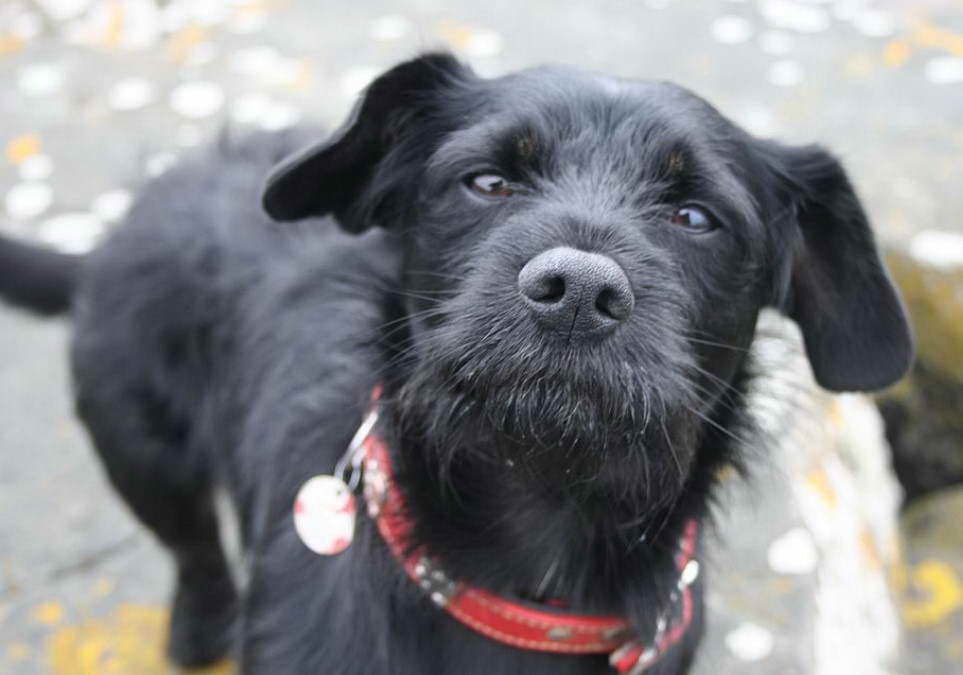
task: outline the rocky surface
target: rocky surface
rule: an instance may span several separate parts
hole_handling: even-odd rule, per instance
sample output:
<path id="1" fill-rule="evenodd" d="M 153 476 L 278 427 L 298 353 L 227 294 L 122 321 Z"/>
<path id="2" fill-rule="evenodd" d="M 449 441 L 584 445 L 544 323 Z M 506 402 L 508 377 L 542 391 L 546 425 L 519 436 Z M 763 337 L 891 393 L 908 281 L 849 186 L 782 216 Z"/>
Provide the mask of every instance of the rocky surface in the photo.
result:
<path id="1" fill-rule="evenodd" d="M 900 286 L 913 318 L 917 344 L 917 362 L 910 376 L 898 385 L 880 395 L 879 404 L 887 423 L 887 433 L 893 452 L 893 464 L 909 500 L 946 486 L 963 483 L 963 235 L 947 232 L 924 231 L 913 238 L 906 252 L 892 250 L 887 257 L 893 276 Z"/>
<path id="2" fill-rule="evenodd" d="M 963 490 L 957 482 L 960 359 L 960 285 L 952 263 L 963 228 L 963 9 L 954 0 L 653 0 L 600 2 L 417 0 L 363 3 L 202 0 L 8 0 L 0 5 L 0 196 L 0 229 L 70 250 L 84 250 L 123 216 L 136 185 L 224 127 L 280 129 L 303 119 L 337 124 L 357 92 L 381 69 L 422 49 L 448 46 L 487 75 L 541 62 L 562 61 L 625 76 L 673 79 L 694 88 L 754 133 L 799 142 L 821 141 L 841 154 L 884 240 L 896 251 L 890 263 L 907 296 L 920 337 L 921 359 L 911 381 L 887 394 L 883 407 L 901 478 L 916 500 L 897 523 L 898 490 L 887 469 L 879 419 L 863 397 L 829 398 L 811 387 L 791 334 L 777 322 L 761 347 L 781 377 L 769 378 L 757 401 L 771 441 L 756 445 L 752 480 L 729 479 L 708 569 L 712 582 L 710 631 L 696 672 L 707 674 L 957 673 L 963 661 L 963 536 Z M 165 673 L 161 647 L 170 572 L 162 553 L 113 496 L 70 410 L 64 355 L 67 326 L 24 317 L 0 306 L 0 673 L 69 675 Z"/>

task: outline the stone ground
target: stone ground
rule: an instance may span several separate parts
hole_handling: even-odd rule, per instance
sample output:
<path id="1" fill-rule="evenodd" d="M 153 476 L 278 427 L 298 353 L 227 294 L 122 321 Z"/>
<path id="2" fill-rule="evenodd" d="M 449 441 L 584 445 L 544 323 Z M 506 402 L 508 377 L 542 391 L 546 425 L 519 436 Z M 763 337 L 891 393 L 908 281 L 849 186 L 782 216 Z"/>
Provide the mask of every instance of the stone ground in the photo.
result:
<path id="1" fill-rule="evenodd" d="M 754 133 L 799 142 L 819 141 L 835 149 L 847 164 L 884 240 L 906 247 L 932 231 L 963 232 L 963 4 L 949 0 L 829 0 L 572 2 L 528 1 L 291 2 L 283 0 L 165 2 L 163 12 L 144 0 L 8 0 L 0 6 L 0 193 L 5 195 L 0 229 L 81 251 L 122 215 L 136 184 L 224 126 L 282 128 L 304 118 L 335 124 L 373 73 L 421 49 L 449 46 L 487 75 L 541 62 L 568 62 L 622 76 L 670 78 L 694 88 Z M 166 673 L 159 647 L 171 574 L 160 550 L 110 493 L 86 439 L 71 415 L 64 355 L 68 327 L 0 309 L 0 673 Z M 744 538 L 720 555 L 718 569 L 727 593 L 703 654 L 699 673 L 807 673 L 809 662 L 791 636 L 806 632 L 813 607 L 791 602 L 801 581 L 776 576 L 763 588 L 757 581 L 767 570 L 764 552 L 770 515 L 753 511 L 756 496 L 736 505 L 730 518 L 743 523 Z M 963 490 L 951 487 L 913 505 L 904 518 L 907 564 L 900 569 L 918 592 L 902 605 L 910 641 L 895 673 L 959 673 L 963 662 Z M 778 611 L 764 601 L 772 592 L 784 599 Z M 768 627 L 768 642 L 752 632 L 752 625 Z"/>

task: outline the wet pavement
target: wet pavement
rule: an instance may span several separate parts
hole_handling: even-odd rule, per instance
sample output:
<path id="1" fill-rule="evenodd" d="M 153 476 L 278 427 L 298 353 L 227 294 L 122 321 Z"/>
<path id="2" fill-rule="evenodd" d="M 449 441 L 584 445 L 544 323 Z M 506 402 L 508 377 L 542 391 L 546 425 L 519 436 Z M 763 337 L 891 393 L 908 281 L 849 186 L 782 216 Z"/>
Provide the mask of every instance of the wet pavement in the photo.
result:
<path id="1" fill-rule="evenodd" d="M 5 1 L 0 8 L 0 229 L 71 250 L 84 250 L 124 214 L 133 188 L 224 127 L 280 129 L 306 119 L 337 125 L 357 92 L 375 73 L 421 50 L 449 46 L 488 76 L 543 62 L 564 62 L 623 76 L 671 79 L 694 89 L 752 132 L 795 142 L 822 142 L 842 156 L 884 240 L 905 247 L 932 230 L 963 234 L 963 3 L 946 0 L 870 2 L 843 0 L 524 2 L 515 1 L 297 2 L 266 0 L 173 2 L 61 0 Z M 0 672 L 71 674 L 167 672 L 160 649 L 170 573 L 162 552 L 111 494 L 83 433 L 71 415 L 65 364 L 66 325 L 29 318 L 0 306 Z M 903 582 L 914 594 L 900 606 L 909 637 L 908 653 L 891 672 L 947 674 L 959 672 L 963 658 L 963 499 L 957 487 L 917 504 L 903 520 L 908 539 Z M 754 579 L 768 570 L 748 545 L 728 553 L 724 565 L 742 568 L 725 595 L 727 618 L 714 626 L 699 673 L 813 673 L 791 636 L 804 630 L 812 607 L 798 601 L 789 615 L 763 611 Z M 807 581 L 776 578 L 771 587 L 782 598 L 804 597 Z M 742 596 L 744 616 L 781 625 L 765 640 L 731 605 Z"/>

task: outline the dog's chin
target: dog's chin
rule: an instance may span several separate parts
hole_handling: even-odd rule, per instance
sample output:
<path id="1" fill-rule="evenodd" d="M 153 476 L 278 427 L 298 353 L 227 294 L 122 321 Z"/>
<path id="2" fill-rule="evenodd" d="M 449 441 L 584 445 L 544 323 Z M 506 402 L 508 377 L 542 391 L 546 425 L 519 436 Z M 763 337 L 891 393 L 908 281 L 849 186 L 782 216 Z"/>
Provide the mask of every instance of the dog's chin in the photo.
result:
<path id="1" fill-rule="evenodd" d="M 655 507 L 672 502 L 681 491 L 695 455 L 699 425 L 689 405 L 673 402 L 640 382 L 618 385 L 598 377 L 552 377 L 542 371 L 506 378 L 503 370 L 487 371 L 476 369 L 454 371 L 443 363 L 437 362 L 415 372 L 399 393 L 399 412 L 406 428 L 428 430 L 442 468 L 455 461 L 479 461 L 507 468 L 548 489 L 579 495 L 625 499 Z"/>

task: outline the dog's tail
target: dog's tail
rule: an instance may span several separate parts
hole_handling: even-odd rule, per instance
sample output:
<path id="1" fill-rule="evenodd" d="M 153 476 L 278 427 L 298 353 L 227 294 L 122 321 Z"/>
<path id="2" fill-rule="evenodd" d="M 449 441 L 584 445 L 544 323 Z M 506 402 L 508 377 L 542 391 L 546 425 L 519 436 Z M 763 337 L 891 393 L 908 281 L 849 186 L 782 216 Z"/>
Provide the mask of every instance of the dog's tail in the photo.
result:
<path id="1" fill-rule="evenodd" d="M 70 309 L 73 293 L 79 278 L 84 256 L 62 253 L 2 236 L 0 236 L 0 298 L 12 304 L 43 315 L 51 316 L 65 313 Z"/>

